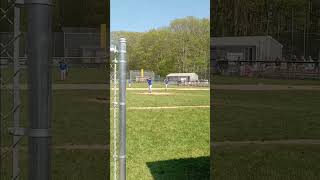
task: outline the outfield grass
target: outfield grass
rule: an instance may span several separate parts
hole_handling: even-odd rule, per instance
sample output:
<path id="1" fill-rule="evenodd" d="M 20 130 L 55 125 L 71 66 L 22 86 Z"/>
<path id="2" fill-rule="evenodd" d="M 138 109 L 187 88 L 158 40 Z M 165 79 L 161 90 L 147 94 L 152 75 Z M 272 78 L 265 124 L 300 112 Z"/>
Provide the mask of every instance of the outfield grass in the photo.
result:
<path id="1" fill-rule="evenodd" d="M 209 116 L 210 112 L 208 108 L 164 109 L 129 109 L 133 107 L 200 106 L 208 106 L 210 101 L 209 96 L 209 91 L 185 91 L 170 90 L 166 92 L 162 90 L 153 92 L 169 93 L 165 95 L 156 95 L 142 94 L 148 91 L 145 83 L 138 84 L 134 83 L 132 87 L 146 87 L 145 91 L 127 91 L 127 137 L 128 179 L 177 179 L 208 179 L 209 155 Z M 213 115 L 213 141 L 279 140 L 292 139 L 320 139 L 320 124 L 318 120 L 320 116 L 318 109 L 320 98 L 317 91 L 248 91 L 214 90 Z M 316 145 L 300 145 L 295 146 L 289 145 L 249 145 L 220 147 L 213 149 L 214 167 L 213 179 L 237 179 L 241 180 L 270 179 L 302 179 L 306 177 L 310 179 L 319 179 L 319 170 L 316 165 L 318 157 L 315 153 L 319 150 L 320 146 Z M 104 113 L 107 107 L 103 102 L 98 102 L 96 98 L 105 98 L 108 91 L 65 90 L 54 91 L 53 104 L 53 145 L 80 144 L 105 144 L 109 118 Z M 105 170 L 105 150 L 54 150 L 53 161 L 54 179 L 103 179 Z M 318 81 L 299 81 L 241 78 L 216 77 L 215 84 L 259 84 L 318 85 Z M 64 82 L 54 81 L 56 83 L 104 83 L 104 69 L 73 69 L 72 79 Z M 22 112 L 22 125 L 27 127 L 27 98 L 24 91 L 22 98 L 24 105 Z M 2 93 L 4 109 L 8 111 L 11 106 L 8 102 L 13 102 L 8 93 Z M 5 145 L 10 145 L 11 137 L 7 134 L 6 129 L 1 129 L 3 140 Z M 153 87 L 164 87 L 163 83 L 155 83 Z M 11 118 L 2 124 L 10 127 Z M 22 142 L 22 146 L 26 146 L 26 139 Z M 5 164 L 9 165 L 10 157 Z M 55 76 L 53 77 L 58 78 L 58 70 Z M 85 73 L 90 72 L 90 77 Z"/>
<path id="2" fill-rule="evenodd" d="M 320 104 L 320 96 L 318 95 L 319 91 L 247 91 L 217 90 L 213 92 L 214 96 L 213 118 L 212 125 L 214 129 L 214 141 L 224 141 L 229 140 L 234 141 L 257 140 L 295 139 L 320 139 L 320 120 L 319 122 L 320 113 L 318 105 Z"/>
<path id="3" fill-rule="evenodd" d="M 96 144 L 105 145 L 107 142 L 107 133 L 109 132 L 108 123 L 109 119 L 106 113 L 106 104 L 95 103 L 88 101 L 88 99 L 97 97 L 97 95 L 104 96 L 109 92 L 103 91 L 53 91 L 53 116 L 52 120 L 53 136 L 53 146 L 70 145 L 89 145 Z M 52 159 L 53 179 L 70 180 L 107 179 L 107 162 L 109 158 L 107 154 L 108 149 L 88 150 L 73 150 L 53 149 Z M 27 138 L 24 137 L 20 144 L 21 146 L 21 157 L 22 179 L 27 179 Z M 9 146 L 12 142 L 12 136 L 8 135 L 7 127 L 11 126 L 12 116 L 10 118 L 2 122 L 1 137 L 3 146 Z M 27 127 L 27 111 L 28 103 L 26 94 L 27 92 L 23 90 L 22 97 L 23 106 L 22 108 L 21 121 L 22 127 Z M 1 177 L 8 180 L 11 173 L 11 153 L 9 153 L 2 163 L 5 168 L 2 171 Z M 11 99 L 8 93 L 2 93 L 2 108 L 7 112 L 11 107 L 12 97 Z"/>
<path id="4" fill-rule="evenodd" d="M 320 103 L 319 91 L 248 91 L 226 90 L 214 90 L 213 95 L 212 119 L 211 124 L 212 130 L 211 138 L 212 142 L 231 141 L 239 142 L 244 141 L 286 140 L 307 139 L 320 140 L 320 124 L 319 120 L 320 114 L 318 106 Z M 304 179 L 313 180 L 320 179 L 319 167 L 316 165 L 320 158 L 317 152 L 319 151 L 320 145 L 315 145 L 299 143 L 294 145 L 286 144 L 243 144 L 231 143 L 231 145 L 220 145 L 211 148 L 211 167 L 212 179 L 217 180 L 272 180 L 297 180 Z M 318 85 L 319 81 L 305 81 L 258 79 L 230 77 L 218 77 L 213 81 L 217 84 L 228 84 L 232 85 L 247 84 L 271 84 L 294 85 Z"/>
<path id="5" fill-rule="evenodd" d="M 316 180 L 320 179 L 320 168 L 318 164 L 320 157 L 319 153 L 320 145 L 247 145 L 239 146 L 226 146 L 214 148 L 211 154 L 213 154 L 211 164 L 212 176 L 214 180 L 291 180 Z"/>
<path id="6" fill-rule="evenodd" d="M 71 67 L 69 73 L 68 79 L 65 81 L 59 81 L 60 76 L 59 71 L 57 67 L 53 67 L 52 70 L 53 83 L 60 83 L 65 84 L 70 83 L 83 84 L 87 83 L 92 84 L 102 83 L 106 83 L 107 76 L 109 76 L 107 69 L 103 67 L 97 68 L 91 68 Z M 213 84 L 272 84 L 295 85 L 320 85 L 320 80 L 301 80 L 277 79 L 257 78 L 241 77 L 237 77 L 225 76 L 215 75 L 212 80 Z M 27 69 L 21 69 L 21 82 L 26 84 L 27 80 Z M 7 69 L 2 69 L 2 74 L 3 72 L 4 77 L 9 77 L 13 74 L 12 67 Z M 132 83 L 132 87 L 147 87 L 147 83 Z M 157 82 L 153 84 L 153 87 L 164 87 L 163 82 Z M 178 87 L 175 85 L 169 85 L 169 87 Z"/>
<path id="7" fill-rule="evenodd" d="M 139 112 L 131 111 L 128 112 L 128 123 L 127 127 L 128 139 L 128 178 L 133 179 L 138 176 L 142 179 L 152 179 L 152 174 L 150 174 L 150 170 L 147 166 L 147 163 L 152 163 L 156 164 L 160 161 L 171 161 L 184 158 L 194 158 L 204 156 L 209 156 L 209 109 L 197 110 L 192 109 L 188 110 L 147 110 Z M 183 169 L 184 164 L 177 164 L 177 169 Z M 184 176 L 184 172 L 176 172 L 177 175 Z M 163 172 L 164 175 L 169 172 Z M 165 169 L 167 167 L 161 167 Z"/>
<path id="8" fill-rule="evenodd" d="M 127 110 L 127 133 L 128 137 L 127 141 L 128 169 L 128 179 L 134 179 L 137 177 L 142 180 L 153 179 L 185 179 L 196 178 L 209 179 L 209 127 L 210 123 L 209 118 L 209 108 L 198 109 L 194 108 L 188 109 L 171 109 L 139 110 Z M 171 90 L 166 93 L 173 93 L 168 95 L 150 95 L 139 94 L 147 91 L 128 91 L 127 101 L 129 107 L 156 107 L 179 106 L 186 106 L 209 105 L 209 91 L 173 91 Z M 192 167 L 193 162 L 201 166 Z M 196 167 L 207 167 L 205 168 L 199 168 L 195 172 Z M 152 91 L 155 93 L 161 91 Z"/>
<path id="9" fill-rule="evenodd" d="M 108 120 L 106 112 L 107 105 L 90 101 L 90 99 L 94 99 L 97 97 L 105 97 L 108 92 L 102 91 L 91 91 L 81 90 L 79 91 L 53 91 L 52 125 L 53 131 L 53 144 L 57 145 L 70 144 L 102 144 L 106 142 L 105 138 L 108 131 L 107 124 Z M 22 99 L 21 127 L 27 127 L 28 125 L 27 117 L 28 103 L 27 92 L 23 90 Z M 12 98 L 7 94 L 3 94 L 3 100 L 2 107 L 4 112 L 8 112 L 11 107 Z M 0 132 L 7 138 L 3 139 L 3 144 L 7 145 L 11 143 L 11 139 L 7 139 L 10 137 L 7 132 L 7 128 Z M 11 127 L 12 116 L 10 118 L 3 122 L 3 127 Z M 24 140 L 23 144 L 25 144 Z"/>
<path id="10" fill-rule="evenodd" d="M 158 179 L 196 178 L 209 179 L 209 108 L 167 109 L 157 109 L 153 110 L 141 109 L 139 110 L 129 109 L 130 107 L 181 106 L 188 106 L 209 105 L 209 91 L 179 91 L 169 90 L 167 95 L 156 95 L 140 94 L 147 92 L 147 88 L 145 91 L 127 91 L 127 153 L 128 163 L 127 170 L 129 179 Z M 105 144 L 106 140 L 106 135 L 108 131 L 107 124 L 109 120 L 106 116 L 105 112 L 107 108 L 105 102 L 97 102 L 97 98 L 105 98 L 108 91 L 64 90 L 53 91 L 53 146 L 61 145 L 94 144 Z M 79 180 L 96 179 L 103 179 L 105 170 L 104 168 L 107 164 L 104 160 L 106 150 L 54 150 L 53 161 L 54 179 L 75 179 Z M 27 126 L 27 100 L 26 91 L 23 91 L 22 100 L 24 105 L 22 115 L 22 122 L 23 126 Z M 11 100 L 9 94 L 3 94 L 3 99 L 4 109 L 9 110 Z M 11 136 L 7 135 L 5 131 L 1 131 L 2 135 L 5 135 L 5 145 L 11 144 Z M 27 139 L 24 139 L 21 146 L 26 147 Z M 8 157 L 4 164 L 9 165 L 10 157 Z M 193 166 L 194 163 L 207 168 L 196 168 L 199 166 Z M 26 149 L 21 153 L 26 157 Z M 25 157 L 22 163 L 26 163 Z M 25 164 L 22 169 L 26 170 Z M 27 172 L 23 172 L 24 177 Z"/>

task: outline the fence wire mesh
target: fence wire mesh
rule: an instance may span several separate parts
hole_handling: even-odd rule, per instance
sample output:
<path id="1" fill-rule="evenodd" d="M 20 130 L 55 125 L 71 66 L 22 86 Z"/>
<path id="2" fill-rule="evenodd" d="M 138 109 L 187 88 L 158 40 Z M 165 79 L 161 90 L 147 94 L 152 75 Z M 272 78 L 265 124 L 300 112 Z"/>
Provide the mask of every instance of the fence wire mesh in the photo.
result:
<path id="1" fill-rule="evenodd" d="M 148 78 L 152 78 L 151 79 L 155 80 L 155 76 L 156 77 L 154 72 L 152 71 L 147 71 L 143 70 L 143 72 L 140 70 L 130 70 L 129 75 L 129 77 L 131 81 L 140 82 L 146 82 L 144 81 Z"/>
<path id="2" fill-rule="evenodd" d="M 112 88 L 110 92 L 111 99 L 111 103 L 113 103 L 109 106 L 112 107 L 112 118 L 111 122 L 113 129 L 112 127 L 111 140 L 111 145 L 113 153 L 111 153 L 112 157 L 111 157 L 113 164 L 112 162 L 111 168 L 112 168 L 110 176 L 112 180 L 117 180 L 119 176 L 118 165 L 119 161 L 118 160 L 118 148 L 119 142 L 118 144 L 119 136 L 118 126 L 119 120 L 118 122 L 119 116 L 119 103 L 118 105 L 119 99 L 118 82 L 119 78 L 119 74 L 116 56 L 115 59 L 111 62 L 110 67 L 110 84 L 112 84 Z"/>
<path id="3" fill-rule="evenodd" d="M 290 61 L 217 61 L 214 67 L 215 73 L 223 75 L 240 76 L 244 77 L 265 78 L 293 79 L 305 79 L 320 80 L 320 76 L 319 63 L 318 61 L 294 61 L 296 62 Z"/>
<path id="4" fill-rule="evenodd" d="M 1 85 L 0 90 L 0 122 L 1 136 L 0 147 L 1 151 L 0 172 L 0 179 L 19 179 L 21 174 L 19 163 L 19 145 L 24 137 L 21 136 L 13 135 L 14 131 L 13 127 L 16 127 L 20 121 L 21 101 L 20 103 L 20 85 L 19 78 L 20 74 L 19 61 L 19 42 L 22 36 L 22 35 L 19 31 L 19 27 L 20 19 L 16 16 L 20 13 L 20 9 L 16 7 L 15 0 L 11 1 L 8 1 L 4 8 L 0 8 L 1 13 L 0 16 L 0 25 L 6 24 L 8 26 L 13 26 L 14 33 L 6 33 L 5 37 L 2 32 L 0 35 L 0 82 Z M 10 135 L 9 129 L 13 130 Z"/>

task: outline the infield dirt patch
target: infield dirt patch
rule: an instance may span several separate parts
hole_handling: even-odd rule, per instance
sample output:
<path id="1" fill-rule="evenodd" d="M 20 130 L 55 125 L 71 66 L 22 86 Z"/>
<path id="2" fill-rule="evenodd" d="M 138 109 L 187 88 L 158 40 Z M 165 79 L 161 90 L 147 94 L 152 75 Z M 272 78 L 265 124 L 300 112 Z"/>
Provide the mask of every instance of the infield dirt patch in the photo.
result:
<path id="1" fill-rule="evenodd" d="M 159 96 L 174 95 L 174 93 L 160 92 L 154 92 L 150 93 L 148 92 L 144 92 L 142 93 L 138 93 L 136 94 L 144 95 L 148 95 Z"/>

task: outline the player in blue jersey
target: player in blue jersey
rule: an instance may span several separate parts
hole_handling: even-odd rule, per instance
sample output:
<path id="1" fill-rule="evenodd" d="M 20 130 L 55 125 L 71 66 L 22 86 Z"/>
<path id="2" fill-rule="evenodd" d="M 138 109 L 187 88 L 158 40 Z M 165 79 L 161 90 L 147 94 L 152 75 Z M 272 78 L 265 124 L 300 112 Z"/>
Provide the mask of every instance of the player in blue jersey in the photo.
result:
<path id="1" fill-rule="evenodd" d="M 152 80 L 153 79 L 149 78 L 147 80 L 148 85 L 149 93 L 152 93 Z"/>
<path id="2" fill-rule="evenodd" d="M 68 66 L 64 61 L 60 61 L 62 62 L 59 62 L 60 77 L 60 80 L 66 80 L 66 74 L 68 70 Z"/>
<path id="3" fill-rule="evenodd" d="M 167 91 L 169 79 L 168 81 L 167 77 L 164 81 L 166 90 Z"/>

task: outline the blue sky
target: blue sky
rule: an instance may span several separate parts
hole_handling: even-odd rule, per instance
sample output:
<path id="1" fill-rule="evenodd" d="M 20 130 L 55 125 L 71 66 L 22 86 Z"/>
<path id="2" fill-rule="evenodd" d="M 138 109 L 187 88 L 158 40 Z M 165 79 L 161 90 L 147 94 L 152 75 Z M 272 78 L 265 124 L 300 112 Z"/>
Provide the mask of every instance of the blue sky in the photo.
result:
<path id="1" fill-rule="evenodd" d="M 118 30 L 129 31 L 144 32 L 154 28 L 157 28 L 169 25 L 170 21 L 178 18 L 182 18 L 188 16 L 193 16 L 201 18 L 209 18 L 210 14 L 210 0 L 111 0 L 111 31 L 120 31 Z"/>

